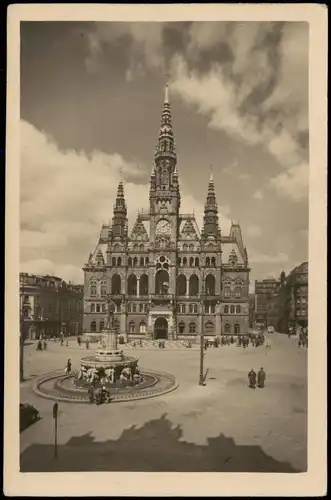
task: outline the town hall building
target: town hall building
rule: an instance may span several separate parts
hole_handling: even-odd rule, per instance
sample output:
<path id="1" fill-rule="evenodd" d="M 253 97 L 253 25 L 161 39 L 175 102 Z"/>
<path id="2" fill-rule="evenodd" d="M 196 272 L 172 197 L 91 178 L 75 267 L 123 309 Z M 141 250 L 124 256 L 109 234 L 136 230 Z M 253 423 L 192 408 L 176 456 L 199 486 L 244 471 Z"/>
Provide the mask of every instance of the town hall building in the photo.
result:
<path id="1" fill-rule="evenodd" d="M 166 86 L 160 129 L 150 181 L 148 213 L 139 213 L 132 229 L 128 227 L 127 208 L 123 183 L 119 183 L 111 224 L 102 226 L 96 247 L 84 267 L 84 308 L 83 329 L 86 334 L 101 334 L 105 324 L 106 298 L 109 293 L 116 306 L 115 319 L 119 333 L 126 339 L 134 338 L 165 339 L 192 339 L 200 335 L 201 328 L 207 338 L 224 334 L 246 334 L 249 327 L 249 261 L 239 224 L 232 223 L 228 236 L 221 234 L 218 218 L 218 210 L 213 179 L 209 179 L 202 226 L 200 231 L 194 214 L 180 214 L 181 201 L 177 160 L 168 91 Z"/>

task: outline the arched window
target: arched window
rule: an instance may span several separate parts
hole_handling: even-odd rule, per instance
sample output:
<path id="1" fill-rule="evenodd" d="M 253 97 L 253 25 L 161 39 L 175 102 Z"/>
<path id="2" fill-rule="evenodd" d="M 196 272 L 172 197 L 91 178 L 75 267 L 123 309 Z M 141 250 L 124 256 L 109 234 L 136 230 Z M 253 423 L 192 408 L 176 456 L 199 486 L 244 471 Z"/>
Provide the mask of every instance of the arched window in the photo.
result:
<path id="1" fill-rule="evenodd" d="M 214 296 L 215 294 L 215 279 L 214 275 L 210 274 L 206 277 L 206 295 L 210 296 Z"/>
<path id="2" fill-rule="evenodd" d="M 190 267 L 193 267 L 194 265 L 194 258 L 192 257 L 190 257 L 189 263 Z"/>
<path id="3" fill-rule="evenodd" d="M 189 282 L 189 295 L 192 296 L 198 296 L 199 292 L 199 279 L 197 275 L 196 274 L 192 274 L 190 277 Z"/>
<path id="4" fill-rule="evenodd" d="M 235 307 L 236 306 L 232 305 L 230 307 L 230 313 L 233 314 L 235 313 Z"/>
<path id="5" fill-rule="evenodd" d="M 190 304 L 189 307 L 189 313 L 192 314 L 193 314 L 193 304 Z"/>
<path id="6" fill-rule="evenodd" d="M 187 265 L 187 259 L 185 256 L 183 259 L 183 267 L 186 267 Z"/>
<path id="7" fill-rule="evenodd" d="M 231 325 L 228 323 L 226 323 L 225 326 L 225 333 L 230 333 L 231 331 Z"/>
<path id="8" fill-rule="evenodd" d="M 197 304 L 193 304 L 193 313 L 196 314 L 198 313 L 198 308 Z"/>
<path id="9" fill-rule="evenodd" d="M 117 295 L 121 294 L 121 279 L 119 275 L 117 274 L 116 274 L 112 276 L 111 284 L 112 292 L 113 295 Z"/>
<path id="10" fill-rule="evenodd" d="M 186 295 L 187 287 L 187 282 L 186 277 L 184 274 L 180 274 L 177 279 L 178 294 L 179 296 L 183 296 Z"/>
<path id="11" fill-rule="evenodd" d="M 168 293 L 169 283 L 169 275 L 167 271 L 163 269 L 162 269 L 156 273 L 155 282 L 155 293 L 159 295 L 164 295 Z"/>
<path id="12" fill-rule="evenodd" d="M 206 257 L 206 262 L 205 263 L 206 267 L 210 267 L 210 258 L 208 257 Z"/>
<path id="13" fill-rule="evenodd" d="M 132 267 L 132 259 L 130 256 L 128 259 L 128 266 L 131 267 Z"/>
<path id="14" fill-rule="evenodd" d="M 145 264 L 147 267 L 149 263 L 149 259 L 147 256 L 145 260 Z"/>
<path id="15" fill-rule="evenodd" d="M 140 303 L 139 306 L 139 311 L 141 314 L 144 310 L 144 304 Z"/>
<path id="16" fill-rule="evenodd" d="M 146 332 L 146 323 L 142 321 L 143 322 L 140 322 L 139 328 L 140 334 L 145 334 Z"/>
<path id="17" fill-rule="evenodd" d="M 101 333 L 104 328 L 104 322 L 102 319 L 100 322 L 100 327 L 99 325 L 100 331 Z"/>
<path id="18" fill-rule="evenodd" d="M 216 261 L 215 257 L 212 257 L 211 260 L 211 265 L 212 267 L 216 267 Z"/>
<path id="19" fill-rule="evenodd" d="M 93 302 L 91 305 L 91 313 L 94 313 L 95 311 L 95 305 Z"/>
<path id="20" fill-rule="evenodd" d="M 129 333 L 135 333 L 135 323 L 134 321 L 130 321 L 129 326 Z"/>
<path id="21" fill-rule="evenodd" d="M 132 312 L 135 313 L 137 308 L 137 306 L 134 302 L 132 305 Z"/>
<path id="22" fill-rule="evenodd" d="M 90 282 L 90 296 L 96 296 L 97 294 L 97 282 L 94 280 Z"/>
<path id="23" fill-rule="evenodd" d="M 178 258 L 177 261 L 177 265 L 180 266 L 181 266 L 181 258 Z"/>
<path id="24" fill-rule="evenodd" d="M 199 259 L 197 256 L 195 259 L 195 267 L 199 267 Z"/>
<path id="25" fill-rule="evenodd" d="M 240 332 L 240 326 L 237 322 L 234 326 L 234 333 L 239 334 Z"/>
<path id="26" fill-rule="evenodd" d="M 140 278 L 140 284 L 139 282 L 140 288 L 140 295 L 145 296 L 149 295 L 148 294 L 149 282 L 148 277 L 146 274 L 142 274 Z"/>
<path id="27" fill-rule="evenodd" d="M 139 247 L 138 248 L 138 244 L 134 244 L 133 249 L 135 251 L 137 251 Z"/>
<path id="28" fill-rule="evenodd" d="M 231 285 L 229 281 L 225 281 L 227 282 L 224 282 L 224 297 L 230 297 L 231 293 Z"/>
<path id="29" fill-rule="evenodd" d="M 115 252 L 119 252 L 120 250 L 120 245 L 119 244 L 115 244 L 114 249 Z"/>
<path id="30" fill-rule="evenodd" d="M 144 245 L 142 244 L 141 243 L 139 247 L 140 251 L 144 251 Z"/>
<path id="31" fill-rule="evenodd" d="M 186 313 L 186 305 L 185 304 L 181 304 L 181 313 L 184 314 Z"/>
<path id="32" fill-rule="evenodd" d="M 133 266 L 136 267 L 138 263 L 138 261 L 137 257 L 134 257 L 133 260 Z"/>
<path id="33" fill-rule="evenodd" d="M 144 265 L 144 257 L 140 257 L 140 267 L 143 267 Z"/>
<path id="34" fill-rule="evenodd" d="M 216 305 L 212 304 L 210 306 L 210 312 L 211 314 L 215 314 L 215 306 Z"/>
<path id="35" fill-rule="evenodd" d="M 185 324 L 184 322 L 180 322 L 178 325 L 178 329 L 180 334 L 184 333 L 185 331 Z"/>
<path id="36" fill-rule="evenodd" d="M 118 257 L 117 260 L 117 266 L 121 266 L 121 257 Z"/>
<path id="37" fill-rule="evenodd" d="M 228 314 L 229 312 L 229 307 L 230 306 L 226 305 L 224 307 L 224 314 Z"/>
<path id="38" fill-rule="evenodd" d="M 214 323 L 212 321 L 208 321 L 205 325 L 205 334 L 208 335 L 213 335 L 215 334 Z"/>
<path id="39" fill-rule="evenodd" d="M 189 250 L 192 251 L 194 250 L 194 245 L 192 244 L 189 245 Z"/>
<path id="40" fill-rule="evenodd" d="M 128 313 L 131 313 L 132 311 L 132 304 L 130 303 L 128 303 Z"/>
<path id="41" fill-rule="evenodd" d="M 242 294 L 242 290 L 241 286 L 235 286 L 234 290 L 235 294 L 235 297 L 239 298 L 239 296 L 240 298 Z"/>
<path id="42" fill-rule="evenodd" d="M 114 257 L 112 257 L 112 266 L 115 267 L 116 265 L 116 258 Z"/>
<path id="43" fill-rule="evenodd" d="M 240 314 L 241 312 L 241 307 L 242 306 L 238 305 L 236 307 L 236 314 Z"/>
<path id="44" fill-rule="evenodd" d="M 183 250 L 186 251 L 187 251 L 188 247 L 187 244 L 184 244 L 183 246 Z"/>
<path id="45" fill-rule="evenodd" d="M 104 303 L 102 305 L 101 311 L 102 309 L 102 312 L 105 312 L 106 311 L 106 307 Z"/>
<path id="46" fill-rule="evenodd" d="M 92 321 L 90 326 L 91 332 L 96 332 L 96 321 Z"/>
<path id="47" fill-rule="evenodd" d="M 99 313 L 100 313 L 100 304 L 97 304 L 96 307 L 96 312 Z"/>
<path id="48" fill-rule="evenodd" d="M 100 288 L 100 295 L 102 296 L 106 296 L 107 294 L 107 288 L 106 281 L 101 281 Z"/>
<path id="49" fill-rule="evenodd" d="M 136 295 L 137 293 L 137 279 L 135 275 L 133 274 L 131 274 L 128 278 L 128 295 Z"/>
<path id="50" fill-rule="evenodd" d="M 189 324 L 189 333 L 195 333 L 196 331 L 196 324 L 192 322 L 192 323 Z"/>

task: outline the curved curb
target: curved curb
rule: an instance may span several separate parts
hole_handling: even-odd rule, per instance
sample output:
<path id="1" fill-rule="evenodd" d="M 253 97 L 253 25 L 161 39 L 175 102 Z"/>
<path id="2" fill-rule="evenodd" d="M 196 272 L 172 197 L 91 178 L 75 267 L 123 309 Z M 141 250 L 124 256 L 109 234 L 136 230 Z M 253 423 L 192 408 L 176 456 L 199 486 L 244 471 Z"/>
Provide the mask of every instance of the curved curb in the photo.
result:
<path id="1" fill-rule="evenodd" d="M 139 400 L 151 398 L 170 393 L 176 389 L 179 385 L 175 378 L 170 374 L 163 372 L 154 372 L 150 370 L 145 370 L 141 369 L 141 373 L 155 377 L 163 377 L 167 379 L 166 381 L 159 380 L 158 379 L 153 389 L 146 388 L 146 390 L 141 390 L 141 392 L 114 395 L 110 403 L 115 403 Z M 43 383 L 58 379 L 63 379 L 70 378 L 74 375 L 64 375 L 63 370 L 45 374 L 37 380 L 33 387 L 33 391 L 40 397 L 56 401 L 61 401 L 69 403 L 81 403 L 90 404 L 89 399 L 84 391 L 84 396 L 79 394 L 82 390 L 77 390 L 78 394 L 71 397 L 60 393 L 54 394 L 41 390 L 41 386 Z M 155 387 L 159 383 L 160 387 Z M 55 391 L 60 389 L 55 389 Z"/>

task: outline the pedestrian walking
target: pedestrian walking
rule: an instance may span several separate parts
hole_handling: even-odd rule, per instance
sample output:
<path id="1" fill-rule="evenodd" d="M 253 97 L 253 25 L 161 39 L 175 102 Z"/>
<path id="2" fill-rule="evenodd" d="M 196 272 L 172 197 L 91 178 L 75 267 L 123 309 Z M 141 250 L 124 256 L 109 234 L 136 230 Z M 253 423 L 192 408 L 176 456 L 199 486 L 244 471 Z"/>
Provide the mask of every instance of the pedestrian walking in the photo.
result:
<path id="1" fill-rule="evenodd" d="M 46 339 L 44 339 L 43 344 L 44 351 L 47 347 L 47 344 Z"/>
<path id="2" fill-rule="evenodd" d="M 39 340 L 38 339 L 37 346 L 36 350 L 38 351 L 42 351 L 42 342 L 43 341 Z"/>
<path id="3" fill-rule="evenodd" d="M 80 348 L 81 343 L 81 339 L 79 335 L 77 338 L 78 347 L 79 346 Z"/>
<path id="4" fill-rule="evenodd" d="M 89 402 L 92 403 L 94 402 L 94 389 L 93 385 L 90 385 L 88 389 L 88 392 Z"/>
<path id="5" fill-rule="evenodd" d="M 256 372 L 253 370 L 255 369 L 251 369 L 248 374 L 248 378 L 249 388 L 256 388 Z"/>
<path id="6" fill-rule="evenodd" d="M 258 372 L 257 379 L 257 387 L 260 388 L 264 388 L 264 386 L 266 378 L 266 374 L 262 366 Z"/>
<path id="7" fill-rule="evenodd" d="M 72 368 L 71 360 L 72 359 L 68 358 L 65 370 L 65 372 L 68 376 L 71 372 L 71 366 Z"/>
<path id="8" fill-rule="evenodd" d="M 86 349 L 89 349 L 89 341 L 87 338 L 85 344 L 86 345 Z"/>

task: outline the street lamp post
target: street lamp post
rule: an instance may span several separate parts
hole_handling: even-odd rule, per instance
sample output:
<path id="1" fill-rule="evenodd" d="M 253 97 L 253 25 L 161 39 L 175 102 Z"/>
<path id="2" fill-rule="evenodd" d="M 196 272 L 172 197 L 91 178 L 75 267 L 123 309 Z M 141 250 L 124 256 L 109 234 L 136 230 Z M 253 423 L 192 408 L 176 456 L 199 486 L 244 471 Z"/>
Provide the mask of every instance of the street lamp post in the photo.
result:
<path id="1" fill-rule="evenodd" d="M 203 368 L 204 354 L 204 324 L 203 326 L 204 320 L 203 322 L 204 316 L 204 303 L 202 295 L 200 298 L 200 364 L 199 381 L 199 385 L 204 385 L 204 372 Z"/>

